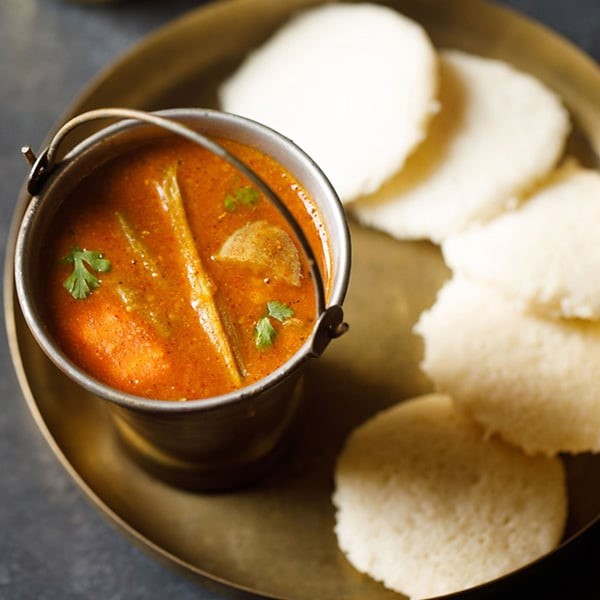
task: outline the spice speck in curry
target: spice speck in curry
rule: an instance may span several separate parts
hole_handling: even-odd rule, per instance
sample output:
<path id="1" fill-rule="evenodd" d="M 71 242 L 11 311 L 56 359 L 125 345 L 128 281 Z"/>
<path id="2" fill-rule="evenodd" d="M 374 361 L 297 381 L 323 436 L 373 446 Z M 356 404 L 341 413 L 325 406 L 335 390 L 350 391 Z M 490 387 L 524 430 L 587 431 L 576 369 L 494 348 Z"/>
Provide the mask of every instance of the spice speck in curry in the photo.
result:
<path id="1" fill-rule="evenodd" d="M 149 398 L 171 400 L 206 398 L 232 391 L 265 377 L 292 356 L 310 336 L 316 319 L 315 291 L 306 260 L 287 221 L 261 191 L 221 158 L 191 142 L 174 137 L 152 142 L 106 163 L 76 185 L 61 206 L 48 234 L 42 272 L 47 296 L 44 318 L 60 347 L 80 367 L 100 381 L 122 391 Z M 217 141 L 252 168 L 279 196 L 301 226 L 313 248 L 327 287 L 330 260 L 325 231 L 317 208 L 297 180 L 273 159 L 246 145 L 222 139 Z"/>

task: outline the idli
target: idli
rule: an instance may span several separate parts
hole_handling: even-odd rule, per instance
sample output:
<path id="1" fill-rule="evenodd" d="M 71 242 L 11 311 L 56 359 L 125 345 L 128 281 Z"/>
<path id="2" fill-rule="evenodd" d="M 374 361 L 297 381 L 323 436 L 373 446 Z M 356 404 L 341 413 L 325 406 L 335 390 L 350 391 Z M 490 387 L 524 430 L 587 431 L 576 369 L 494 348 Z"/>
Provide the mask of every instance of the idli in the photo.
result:
<path id="1" fill-rule="evenodd" d="M 484 222 L 517 204 L 521 195 L 547 175 L 561 156 L 569 129 L 569 118 L 558 97 L 535 78 L 499 61 L 483 58 L 457 51 L 441 51 L 440 94 L 441 110 L 431 122 L 426 139 L 409 159 L 402 170 L 372 196 L 358 201 L 351 206 L 351 211 L 361 223 L 381 230 L 399 239 L 428 239 L 438 242 L 479 222 Z"/>
<path id="2" fill-rule="evenodd" d="M 422 314 L 414 330 L 424 339 L 424 358 L 421 366 L 439 390 L 451 394 L 459 406 L 470 414 L 489 432 L 496 432 L 528 453 L 556 454 L 561 453 L 600 452 L 600 381 L 597 374 L 600 361 L 600 322 L 551 318 L 521 311 L 518 303 L 485 284 L 455 277 L 442 288 L 434 305 Z"/>
<path id="3" fill-rule="evenodd" d="M 352 433 L 341 454 L 336 468 L 333 501 L 337 509 L 335 530 L 340 547 L 354 566 L 392 589 L 417 599 L 455 592 L 489 581 L 529 563 L 554 548 L 560 540 L 566 520 L 567 506 L 564 469 L 559 459 L 529 456 L 498 438 L 485 439 L 481 427 L 457 410 L 449 396 L 432 394 L 401 403 L 375 416 Z"/>
<path id="4" fill-rule="evenodd" d="M 402 166 L 407 156 L 424 137 L 429 117 L 437 108 L 437 55 L 423 27 L 390 8 L 373 4 L 341 4 L 333 3 L 310 9 L 295 16 L 261 47 L 252 52 L 236 71 L 224 82 L 219 91 L 221 108 L 257 120 L 279 131 L 297 143 L 317 162 L 332 182 L 343 201 L 349 201 L 361 195 L 373 192 Z"/>
<path id="5" fill-rule="evenodd" d="M 570 166 L 558 172 L 551 182 L 532 196 L 517 210 L 505 214 L 481 227 L 446 239 L 442 246 L 445 261 L 454 272 L 496 286 L 504 292 L 518 299 L 530 310 L 539 310 L 552 316 L 589 319 L 600 319 L 600 277 L 590 276 L 600 272 L 600 173 L 574 166 Z"/>

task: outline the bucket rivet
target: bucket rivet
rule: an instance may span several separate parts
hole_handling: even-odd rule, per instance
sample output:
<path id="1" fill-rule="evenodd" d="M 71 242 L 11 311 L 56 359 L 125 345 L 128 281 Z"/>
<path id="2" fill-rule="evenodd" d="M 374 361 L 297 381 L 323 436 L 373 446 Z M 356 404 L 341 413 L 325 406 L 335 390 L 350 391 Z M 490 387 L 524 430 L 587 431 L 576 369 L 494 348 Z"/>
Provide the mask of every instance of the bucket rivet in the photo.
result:
<path id="1" fill-rule="evenodd" d="M 32 167 L 34 165 L 36 161 L 36 157 L 33 151 L 30 146 L 24 146 L 20 149 L 25 158 Z"/>

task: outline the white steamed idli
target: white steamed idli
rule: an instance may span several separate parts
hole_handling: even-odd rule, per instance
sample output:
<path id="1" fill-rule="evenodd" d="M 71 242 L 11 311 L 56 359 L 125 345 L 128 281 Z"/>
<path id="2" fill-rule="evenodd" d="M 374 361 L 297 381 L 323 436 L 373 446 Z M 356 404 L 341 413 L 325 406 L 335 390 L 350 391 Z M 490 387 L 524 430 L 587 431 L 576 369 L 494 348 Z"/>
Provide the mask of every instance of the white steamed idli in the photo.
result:
<path id="1" fill-rule="evenodd" d="M 274 128 L 293 140 L 317 162 L 332 182 L 342 200 L 346 201 L 374 191 L 400 168 L 411 151 L 424 137 L 429 116 L 437 109 L 437 55 L 427 35 L 421 26 L 391 8 L 366 3 L 362 4 L 328 4 L 308 10 L 294 17 L 261 47 L 251 53 L 238 69 L 224 82 L 219 91 L 221 106 L 224 110 L 251 118 Z"/>
<path id="2" fill-rule="evenodd" d="M 442 247 L 446 263 L 456 273 L 493 285 L 522 302 L 526 308 L 543 312 L 552 316 L 589 319 L 600 319 L 600 276 L 592 276 L 600 273 L 600 173 L 575 166 L 563 170 L 545 187 L 533 195 L 517 210 L 503 215 L 483 226 L 446 239 Z"/>
<path id="3" fill-rule="evenodd" d="M 356 568 L 383 582 L 388 587 L 416 599 L 459 591 L 496 578 L 520 567 L 548 552 L 558 544 L 564 528 L 567 509 L 564 469 L 559 459 L 529 456 L 498 438 L 485 439 L 481 427 L 457 410 L 449 396 L 432 394 L 401 403 L 375 416 L 353 432 L 340 456 L 335 474 L 336 484 L 333 500 L 337 510 L 335 531 L 341 548 Z"/>
<path id="4" fill-rule="evenodd" d="M 446 50 L 441 53 L 440 92 L 441 110 L 430 124 L 427 138 L 409 159 L 402 170 L 372 196 L 358 201 L 351 206 L 352 212 L 361 223 L 382 230 L 399 239 L 430 239 L 437 242 L 478 222 L 483 222 L 516 205 L 521 194 L 549 173 L 561 155 L 569 128 L 569 118 L 558 97 L 534 78 L 500 61 L 482 58 L 457 51 Z"/>
<path id="5" fill-rule="evenodd" d="M 457 403 L 490 432 L 496 432 L 528 453 L 556 454 L 561 453 L 600 452 L 600 381 L 597 374 L 600 361 L 600 322 L 548 318 L 520 310 L 519 304 L 487 285 L 456 277 L 442 288 L 434 305 L 422 314 L 414 330 L 423 337 L 425 349 L 422 368 L 435 384 L 438 390 L 452 395 Z"/>

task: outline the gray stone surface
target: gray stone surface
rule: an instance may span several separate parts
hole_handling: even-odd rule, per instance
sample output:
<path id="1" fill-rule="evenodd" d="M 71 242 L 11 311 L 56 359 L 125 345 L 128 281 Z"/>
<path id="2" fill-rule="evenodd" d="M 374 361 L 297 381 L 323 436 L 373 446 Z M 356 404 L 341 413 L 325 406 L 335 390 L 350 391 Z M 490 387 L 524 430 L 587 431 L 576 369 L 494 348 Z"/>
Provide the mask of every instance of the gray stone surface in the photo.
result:
<path id="1" fill-rule="evenodd" d="M 0 333 L 0 600 L 135 599 L 162 599 L 166 598 L 211 600 L 225 597 L 224 591 L 210 584 L 202 585 L 171 570 L 134 546 L 98 513 L 73 483 L 41 437 L 23 401 L 9 357 L 4 326 Z M 151 30 L 179 14 L 204 2 L 196 0 L 134 1 L 100 5 L 86 5 L 53 0 L 0 0 L 0 240 L 5 240 L 13 206 L 27 169 L 18 151 L 23 142 L 36 147 L 89 79 Z M 600 598 L 594 555 L 600 556 L 599 527 L 569 553 L 551 563 L 549 571 L 534 573 L 538 580 L 528 581 L 519 578 L 498 597 Z M 522 11 L 559 31 L 600 61 L 600 0 L 508 0 L 503 3 Z"/>

